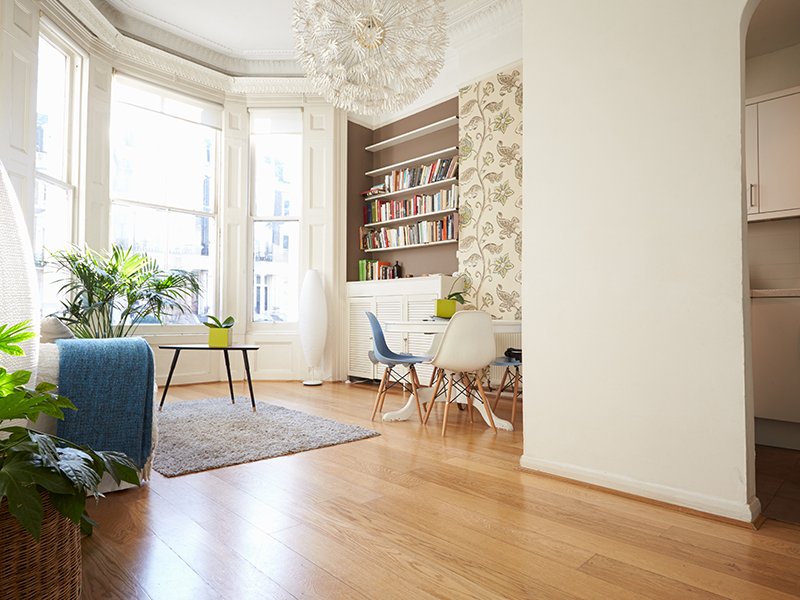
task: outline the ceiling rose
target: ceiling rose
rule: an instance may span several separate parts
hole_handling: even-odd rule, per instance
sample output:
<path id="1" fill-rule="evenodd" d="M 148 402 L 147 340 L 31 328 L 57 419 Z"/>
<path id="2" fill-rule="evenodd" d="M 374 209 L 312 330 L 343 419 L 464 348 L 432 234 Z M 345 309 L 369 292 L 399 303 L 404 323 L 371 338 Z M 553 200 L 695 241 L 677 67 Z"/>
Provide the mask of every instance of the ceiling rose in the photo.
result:
<path id="1" fill-rule="evenodd" d="M 300 61 L 311 84 L 326 100 L 343 109 L 365 115 L 392 113 L 411 102 L 432 84 L 442 67 L 447 38 L 442 0 L 294 0 L 293 30 Z"/>

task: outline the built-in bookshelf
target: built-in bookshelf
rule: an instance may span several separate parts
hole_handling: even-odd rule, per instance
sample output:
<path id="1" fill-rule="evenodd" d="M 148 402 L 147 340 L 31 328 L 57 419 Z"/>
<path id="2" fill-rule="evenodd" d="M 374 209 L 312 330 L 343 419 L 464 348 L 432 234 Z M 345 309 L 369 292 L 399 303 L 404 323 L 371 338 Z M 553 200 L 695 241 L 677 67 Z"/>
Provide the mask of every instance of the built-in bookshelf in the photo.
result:
<path id="1" fill-rule="evenodd" d="M 371 131 L 352 122 L 348 122 L 348 193 L 347 226 L 348 230 L 347 275 L 349 281 L 383 279 L 416 277 L 439 273 L 452 273 L 458 269 L 457 250 L 459 198 L 458 179 L 458 99 L 452 99 Z"/>
<path id="2" fill-rule="evenodd" d="M 373 178 L 373 186 L 362 193 L 365 202 L 364 211 L 364 226 L 360 228 L 360 248 L 366 252 L 373 252 L 421 247 L 430 244 L 453 243 L 457 241 L 458 231 L 458 187 L 457 183 L 458 155 L 458 146 L 451 146 L 367 171 L 365 175 Z M 424 126 L 380 143 L 367 146 L 365 150 L 386 148 L 457 124 L 457 117 L 449 117 L 432 124 Z"/>

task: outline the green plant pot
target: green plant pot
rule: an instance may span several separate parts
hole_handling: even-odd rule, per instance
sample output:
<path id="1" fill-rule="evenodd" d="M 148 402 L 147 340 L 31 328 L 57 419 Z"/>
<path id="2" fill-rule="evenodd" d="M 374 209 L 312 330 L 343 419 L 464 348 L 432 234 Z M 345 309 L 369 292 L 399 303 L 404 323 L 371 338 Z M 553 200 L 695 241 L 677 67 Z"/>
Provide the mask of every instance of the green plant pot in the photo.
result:
<path id="1" fill-rule="evenodd" d="M 231 345 L 232 339 L 232 328 L 209 328 L 208 335 L 208 347 L 226 347 Z"/>
<path id="2" fill-rule="evenodd" d="M 437 317 L 448 318 L 452 317 L 456 311 L 456 301 L 447 299 L 436 299 L 435 314 Z"/>

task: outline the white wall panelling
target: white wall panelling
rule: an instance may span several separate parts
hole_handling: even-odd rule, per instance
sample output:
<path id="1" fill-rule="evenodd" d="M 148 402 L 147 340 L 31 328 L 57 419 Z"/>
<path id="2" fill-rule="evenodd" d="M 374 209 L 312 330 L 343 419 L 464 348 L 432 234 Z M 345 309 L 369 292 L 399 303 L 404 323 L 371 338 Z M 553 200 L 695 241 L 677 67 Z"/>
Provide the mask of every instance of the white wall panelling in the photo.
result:
<path id="1" fill-rule="evenodd" d="M 35 154 L 35 142 L 33 134 L 35 130 L 36 77 L 36 60 L 38 49 L 38 21 L 39 3 L 34 0 L 0 0 L 0 99 L 0 160 L 4 163 L 19 200 L 31 234 L 32 230 Z"/>

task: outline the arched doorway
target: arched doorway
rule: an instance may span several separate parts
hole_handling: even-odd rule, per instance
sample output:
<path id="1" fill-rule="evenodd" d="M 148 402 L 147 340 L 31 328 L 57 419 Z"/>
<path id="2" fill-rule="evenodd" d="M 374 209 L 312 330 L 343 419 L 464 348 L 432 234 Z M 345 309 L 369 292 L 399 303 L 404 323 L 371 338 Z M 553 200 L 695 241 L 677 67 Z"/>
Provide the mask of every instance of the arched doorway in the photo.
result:
<path id="1" fill-rule="evenodd" d="M 754 0 L 746 6 L 742 21 L 743 39 L 745 43 L 744 87 L 745 203 L 747 218 L 745 236 L 750 294 L 750 348 L 754 430 L 756 491 L 764 516 L 800 523 L 800 479 L 796 480 L 800 464 L 800 290 L 800 179 L 786 159 L 800 152 L 800 3 L 784 0 Z M 791 242 L 795 237 L 799 241 L 796 249 Z"/>

